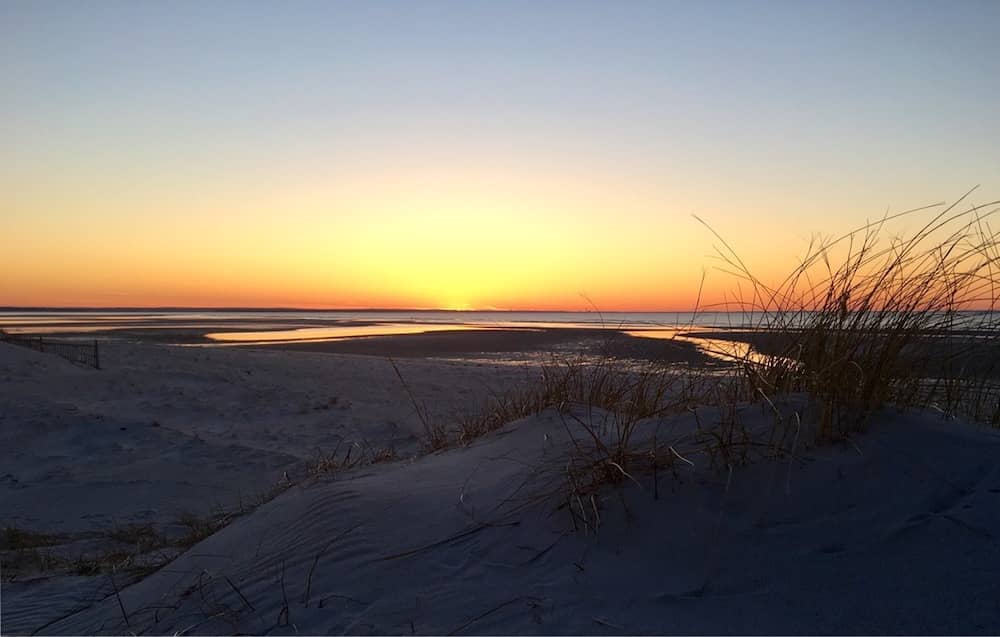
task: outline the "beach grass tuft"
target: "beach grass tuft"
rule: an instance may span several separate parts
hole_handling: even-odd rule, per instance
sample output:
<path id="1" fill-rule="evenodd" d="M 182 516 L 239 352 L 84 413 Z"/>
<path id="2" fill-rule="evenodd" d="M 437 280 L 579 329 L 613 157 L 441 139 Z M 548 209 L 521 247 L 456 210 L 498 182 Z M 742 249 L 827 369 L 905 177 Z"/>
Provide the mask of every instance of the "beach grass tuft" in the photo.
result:
<path id="1" fill-rule="evenodd" d="M 871 416 L 885 407 L 933 410 L 949 418 L 966 418 L 1000 427 L 1000 313 L 997 308 L 1000 267 L 1000 244 L 990 224 L 1000 202 L 972 206 L 965 195 L 955 203 L 887 215 L 831 240 L 814 240 L 796 268 L 775 285 L 757 278 L 736 252 L 718 233 L 720 269 L 736 279 L 738 293 L 733 300 L 710 309 L 740 312 L 747 320 L 746 343 L 723 352 L 731 363 L 725 369 L 634 367 L 607 355 L 599 360 L 564 360 L 545 365 L 528 386 L 492 398 L 483 409 L 462 419 L 457 437 L 443 444 L 463 444 L 515 420 L 554 406 L 561 411 L 573 448 L 565 468 L 565 496 L 562 506 L 570 511 L 576 528 L 595 529 L 600 525 L 599 491 L 608 484 L 639 484 L 652 473 L 655 497 L 657 475 L 704 463 L 723 471 L 763 458 L 793 458 L 804 445 L 846 441 L 865 428 Z M 690 412 L 696 427 L 673 440 L 658 435 L 658 426 L 666 416 Z M 759 409 L 768 425 L 749 427 L 743 416 L 748 409 Z M 911 234 L 896 231 L 896 223 L 905 221 L 918 228 Z"/>
<path id="2" fill-rule="evenodd" d="M 1000 314 L 997 310 L 1000 256 L 997 233 L 991 229 L 990 219 L 999 209 L 996 201 L 984 206 L 965 203 L 968 194 L 952 205 L 912 210 L 879 219 L 832 240 L 812 242 L 798 267 L 774 286 L 756 278 L 734 250 L 719 236 L 718 257 L 746 292 L 725 307 L 752 317 L 752 331 L 765 336 L 773 346 L 763 355 L 746 356 L 742 362 L 747 396 L 803 392 L 809 396 L 820 439 L 838 440 L 862 429 L 870 415 L 886 405 L 934 409 L 944 414 L 997 423 L 997 355 L 1000 351 Z M 892 233 L 893 222 L 917 223 L 917 230 L 909 235 Z"/>

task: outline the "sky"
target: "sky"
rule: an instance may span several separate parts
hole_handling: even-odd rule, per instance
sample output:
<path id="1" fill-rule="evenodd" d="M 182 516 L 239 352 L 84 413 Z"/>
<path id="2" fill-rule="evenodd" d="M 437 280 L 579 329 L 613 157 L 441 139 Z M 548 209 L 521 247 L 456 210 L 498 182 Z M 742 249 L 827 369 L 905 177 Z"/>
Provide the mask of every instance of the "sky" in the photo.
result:
<path id="1" fill-rule="evenodd" d="M 761 278 L 776 277 L 793 267 L 814 235 L 833 236 L 886 213 L 957 198 L 976 185 L 973 202 L 1000 200 L 1000 2 L 977 2 L 447 2 L 59 2 L 6 0 L 0 4 L 0 306 L 227 307 L 680 310 L 719 300 L 732 281 L 715 268 L 712 235 L 693 215 L 711 224 Z"/>

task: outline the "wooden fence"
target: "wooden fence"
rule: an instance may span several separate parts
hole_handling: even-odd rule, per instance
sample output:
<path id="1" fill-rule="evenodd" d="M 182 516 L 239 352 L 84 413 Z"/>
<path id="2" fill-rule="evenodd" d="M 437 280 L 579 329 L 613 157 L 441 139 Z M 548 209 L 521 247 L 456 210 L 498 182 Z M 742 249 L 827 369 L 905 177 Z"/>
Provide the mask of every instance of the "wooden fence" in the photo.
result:
<path id="1" fill-rule="evenodd" d="M 15 345 L 30 348 L 37 351 L 55 354 L 74 363 L 100 369 L 100 357 L 98 341 L 79 342 L 60 340 L 45 339 L 39 336 L 20 335 L 10 334 L 0 330 L 0 342 L 5 342 Z"/>

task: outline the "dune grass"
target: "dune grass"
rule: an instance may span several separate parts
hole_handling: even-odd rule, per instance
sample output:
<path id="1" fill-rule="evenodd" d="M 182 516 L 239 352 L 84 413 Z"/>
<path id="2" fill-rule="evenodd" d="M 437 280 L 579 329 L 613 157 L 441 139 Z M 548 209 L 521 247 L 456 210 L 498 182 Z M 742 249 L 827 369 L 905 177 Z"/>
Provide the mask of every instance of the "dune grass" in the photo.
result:
<path id="1" fill-rule="evenodd" d="M 394 446 L 374 446 L 365 441 L 361 442 L 340 442 L 330 454 L 318 449 L 316 456 L 307 466 L 307 473 L 311 476 L 317 476 L 325 474 L 332 474 L 352 469 L 356 467 L 393 461 L 398 457 Z"/>
<path id="2" fill-rule="evenodd" d="M 749 392 L 772 396 L 795 391 L 809 394 L 821 439 L 836 440 L 862 428 L 870 414 L 886 405 L 935 409 L 947 415 L 974 418 L 996 424 L 999 419 L 995 360 L 980 353 L 1000 350 L 1000 314 L 997 310 L 1000 257 L 997 234 L 989 224 L 1000 201 L 981 206 L 964 203 L 968 195 L 952 205 L 912 210 L 868 223 L 834 240 L 813 242 L 798 267 L 777 285 L 769 285 L 756 277 L 720 235 L 717 253 L 724 267 L 747 291 L 725 307 L 754 316 L 754 328 L 784 346 L 768 355 L 742 361 Z M 918 229 L 910 235 L 890 234 L 894 222 L 918 223 Z"/>
<path id="3" fill-rule="evenodd" d="M 15 526 L 6 526 L 0 534 L 0 560 L 3 564 L 5 581 L 61 574 L 88 576 L 119 574 L 131 579 L 144 576 L 164 566 L 188 549 L 225 527 L 235 519 L 249 513 L 287 489 L 289 485 L 279 485 L 267 492 L 258 494 L 252 502 L 241 502 L 239 509 L 227 510 L 217 507 L 201 515 L 190 511 L 178 511 L 170 522 L 159 526 L 149 523 L 115 524 L 108 529 L 73 533 L 51 534 Z"/>
<path id="4" fill-rule="evenodd" d="M 426 450 L 465 444 L 508 423 L 554 406 L 563 413 L 574 448 L 565 470 L 568 497 L 565 504 L 574 512 L 574 524 L 592 527 L 598 514 L 593 495 L 604 484 L 638 482 L 637 477 L 703 461 L 724 469 L 759 458 L 790 457 L 803 445 L 844 441 L 863 429 L 873 414 L 887 406 L 934 410 L 946 417 L 961 417 L 1000 426 L 1000 313 L 997 308 L 1000 267 L 1000 245 L 990 223 L 1000 201 L 978 206 L 967 203 L 968 194 L 954 203 L 912 210 L 871 221 L 837 238 L 812 242 L 796 268 L 777 284 L 760 280 L 718 232 L 720 271 L 733 278 L 738 293 L 727 303 L 709 309 L 743 312 L 750 325 L 751 339 L 766 337 L 767 348 L 738 347 L 726 352 L 733 365 L 724 370 L 650 368 L 637 370 L 609 356 L 598 361 L 554 360 L 524 387 L 497 396 L 454 426 L 431 422 L 410 394 L 427 433 Z M 688 412 L 697 419 L 697 428 L 680 440 L 659 439 L 654 429 L 664 416 Z M 770 426 L 751 431 L 741 420 L 740 412 L 754 405 L 770 416 Z M 898 231 L 903 222 L 918 229 L 909 234 Z M 788 396 L 798 396 L 794 409 L 788 407 Z M 711 417 L 702 416 L 698 408 L 711 408 Z"/>
<path id="5" fill-rule="evenodd" d="M 636 366 L 607 354 L 596 359 L 559 357 L 533 368 L 524 386 L 495 395 L 452 422 L 432 419 L 426 406 L 419 402 L 397 366 L 391 363 L 422 424 L 424 453 L 464 445 L 511 422 L 554 407 L 562 416 L 572 447 L 563 469 L 562 507 L 570 511 L 576 528 L 595 529 L 600 525 L 599 491 L 607 484 L 641 483 L 652 475 L 653 497 L 657 497 L 658 474 L 704 465 L 725 471 L 761 459 L 794 459 L 804 446 L 848 441 L 865 427 L 872 415 L 886 407 L 933 410 L 948 418 L 964 418 L 1000 427 L 1000 280 L 1000 238 L 989 224 L 1000 202 L 972 206 L 968 193 L 957 201 L 884 216 L 833 239 L 814 239 L 797 266 L 780 282 L 761 281 L 722 236 L 707 226 L 718 241 L 719 271 L 732 278 L 737 292 L 727 303 L 702 309 L 743 313 L 748 341 L 720 351 L 730 363 L 727 368 Z M 695 426 L 672 440 L 658 434 L 663 419 L 687 413 Z M 375 461 L 370 459 L 344 457 L 330 466 L 346 468 Z M 749 409 L 766 416 L 743 419 Z M 917 229 L 908 234 L 898 228 L 905 223 Z"/>

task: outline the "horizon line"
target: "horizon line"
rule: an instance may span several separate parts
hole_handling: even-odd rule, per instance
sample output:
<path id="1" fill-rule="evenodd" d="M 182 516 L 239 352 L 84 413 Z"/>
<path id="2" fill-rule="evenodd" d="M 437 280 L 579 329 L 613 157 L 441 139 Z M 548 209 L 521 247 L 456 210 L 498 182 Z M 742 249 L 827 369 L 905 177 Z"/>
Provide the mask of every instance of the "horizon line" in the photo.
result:
<path id="1" fill-rule="evenodd" d="M 461 314 L 466 313 L 531 313 L 620 314 L 737 314 L 759 314 L 768 312 L 760 309 L 742 310 L 713 309 L 709 307 L 681 310 L 607 310 L 591 309 L 579 310 L 557 309 L 552 310 L 540 309 L 501 309 L 495 308 L 481 309 L 425 308 L 311 308 L 276 306 L 226 306 L 222 307 L 210 306 L 0 306 L 0 312 L 180 312 L 263 312 L 355 312 L 364 313 L 387 312 L 409 312 L 422 313 L 441 312 Z M 981 309 L 962 308 L 955 311 L 960 312 L 978 312 L 991 311 L 987 308 Z M 814 312 L 819 310 L 799 310 L 809 312 Z"/>
<path id="2" fill-rule="evenodd" d="M 15 312 L 45 311 L 56 312 L 90 311 L 184 311 L 245 312 L 253 311 L 262 312 L 446 312 L 461 313 L 484 312 L 563 313 L 694 313 L 720 310 L 700 310 L 696 309 L 676 310 L 610 310 L 588 309 L 582 310 L 560 309 L 504 309 L 496 308 L 474 309 L 387 307 L 363 307 L 359 308 L 329 307 L 319 308 L 284 306 L 104 306 L 0 306 L 0 312 Z"/>

